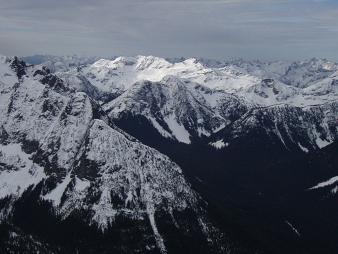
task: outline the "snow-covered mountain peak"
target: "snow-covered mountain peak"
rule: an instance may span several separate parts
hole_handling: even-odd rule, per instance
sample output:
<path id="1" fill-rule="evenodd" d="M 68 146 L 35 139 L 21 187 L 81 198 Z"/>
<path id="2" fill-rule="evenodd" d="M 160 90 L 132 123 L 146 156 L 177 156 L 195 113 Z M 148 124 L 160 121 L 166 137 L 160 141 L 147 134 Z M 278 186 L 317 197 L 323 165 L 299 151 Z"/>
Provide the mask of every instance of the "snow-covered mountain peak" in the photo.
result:
<path id="1" fill-rule="evenodd" d="M 197 67 L 198 68 L 203 68 L 203 66 L 201 62 L 196 58 L 187 58 L 189 59 L 184 59 L 186 60 L 182 61 L 183 64 Z"/>
<path id="2" fill-rule="evenodd" d="M 101 68 L 107 68 L 111 69 L 116 70 L 120 68 L 124 68 L 128 66 L 133 66 L 135 71 L 140 71 L 148 69 L 157 69 L 170 67 L 171 65 L 169 62 L 162 58 L 153 56 L 149 56 L 137 55 L 139 56 L 131 57 L 126 57 L 122 56 L 118 57 L 113 60 L 105 59 L 101 59 L 92 64 L 92 67 Z"/>
<path id="3" fill-rule="evenodd" d="M 136 68 L 137 70 L 154 69 L 170 68 L 173 65 L 163 58 L 152 56 L 142 56 L 140 55 L 136 57 L 137 61 Z"/>
<path id="4" fill-rule="evenodd" d="M 210 68 L 206 67 L 196 59 L 193 58 L 184 60 L 179 62 L 171 63 L 162 58 L 150 56 L 139 56 L 135 57 L 120 57 L 114 60 L 101 60 L 86 68 L 82 69 L 82 73 L 98 88 L 108 92 L 116 92 L 120 93 L 126 90 L 139 80 L 147 80 L 157 82 L 167 75 L 171 75 L 190 80 L 201 84 L 207 87 L 215 89 L 223 89 L 227 91 L 233 91 L 259 82 L 259 79 L 249 74 L 241 73 L 239 69 L 229 67 L 217 68 Z"/>
<path id="5" fill-rule="evenodd" d="M 97 101 L 88 94 L 70 89 L 65 92 L 54 85 L 66 87 L 62 80 L 53 81 L 54 75 L 30 66 L 22 79 L 16 74 L 20 61 L 16 60 L 15 67 L 11 66 L 12 62 L 5 64 L 0 64 L 1 70 L 0 96 L 0 198 L 2 203 L 0 220 L 8 221 L 11 216 L 17 212 L 15 204 L 24 197 L 29 197 L 31 205 L 43 203 L 48 209 L 47 215 L 66 222 L 73 219 L 81 222 L 84 226 L 101 229 L 103 233 L 111 228 L 120 227 L 124 230 L 129 229 L 124 222 L 129 222 L 136 226 L 133 231 L 137 237 L 141 233 L 143 238 L 139 248 L 143 250 L 165 253 L 169 239 L 164 236 L 159 228 L 168 226 L 183 234 L 198 234 L 207 246 L 213 247 L 214 241 L 208 232 L 215 231 L 205 214 L 201 199 L 186 180 L 180 167 L 160 152 L 143 144 L 114 125 Z M 146 86 L 147 81 L 140 81 L 138 86 Z M 181 132 L 185 128 L 179 121 L 179 127 Z M 8 82 L 8 74 L 15 82 Z M 124 221 L 123 225 L 118 224 L 120 219 Z M 146 92 L 145 96 L 152 96 Z M 38 74 L 33 76 L 39 70 Z"/>
<path id="6" fill-rule="evenodd" d="M 135 58 L 131 57 L 124 57 L 120 56 L 122 57 L 118 57 L 113 60 L 105 59 L 101 59 L 92 64 L 92 67 L 98 68 L 102 68 L 113 69 L 113 70 L 127 66 L 136 64 L 135 63 Z"/>

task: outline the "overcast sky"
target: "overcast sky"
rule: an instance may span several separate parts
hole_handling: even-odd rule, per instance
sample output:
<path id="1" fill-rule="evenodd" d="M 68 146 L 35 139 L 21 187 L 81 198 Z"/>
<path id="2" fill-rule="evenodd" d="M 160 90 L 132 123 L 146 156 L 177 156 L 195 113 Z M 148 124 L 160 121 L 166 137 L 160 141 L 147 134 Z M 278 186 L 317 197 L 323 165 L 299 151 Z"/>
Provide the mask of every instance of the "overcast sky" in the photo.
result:
<path id="1" fill-rule="evenodd" d="M 0 54 L 9 55 L 29 55 L 39 53 L 61 55 L 75 54 L 108 56 L 145 54 L 169 57 L 190 56 L 214 58 L 236 57 L 264 59 L 300 59 L 314 57 L 324 57 L 338 61 L 338 0 L 193 0 L 69 0 L 0 0 Z"/>

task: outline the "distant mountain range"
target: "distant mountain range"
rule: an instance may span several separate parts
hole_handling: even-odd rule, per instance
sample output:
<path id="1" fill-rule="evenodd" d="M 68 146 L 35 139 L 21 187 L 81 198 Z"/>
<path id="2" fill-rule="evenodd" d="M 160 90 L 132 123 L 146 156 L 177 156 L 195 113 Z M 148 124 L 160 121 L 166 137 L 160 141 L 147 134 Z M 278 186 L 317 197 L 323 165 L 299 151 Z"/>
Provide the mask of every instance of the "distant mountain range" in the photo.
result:
<path id="1" fill-rule="evenodd" d="M 270 62 L 235 60 L 222 61 L 203 59 L 167 59 L 151 56 L 99 58 L 64 57 L 38 55 L 20 58 L 0 56 L 0 252 L 60 253 L 334 253 L 338 251 L 336 232 L 338 227 L 337 206 L 338 178 L 338 64 L 322 59 L 293 62 Z"/>

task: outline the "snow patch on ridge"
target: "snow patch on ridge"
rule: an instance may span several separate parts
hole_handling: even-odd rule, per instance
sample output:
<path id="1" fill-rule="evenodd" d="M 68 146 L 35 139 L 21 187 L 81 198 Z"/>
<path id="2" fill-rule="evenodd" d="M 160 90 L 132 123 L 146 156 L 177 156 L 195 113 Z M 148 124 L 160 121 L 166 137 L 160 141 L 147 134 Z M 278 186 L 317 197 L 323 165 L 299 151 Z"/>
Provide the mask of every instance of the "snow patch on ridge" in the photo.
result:
<path id="1" fill-rule="evenodd" d="M 338 186 L 337 186 L 331 190 L 331 193 L 334 194 L 338 193 Z"/>
<path id="2" fill-rule="evenodd" d="M 42 168 L 36 164 L 32 161 L 29 155 L 24 152 L 19 144 L 12 143 L 7 145 L 0 145 L 0 162 L 12 168 L 10 170 L 5 168 L 1 169 L 0 174 L 0 199 L 10 195 L 19 196 L 27 189 L 31 186 L 35 186 L 46 176 Z"/>
<path id="3" fill-rule="evenodd" d="M 102 190 L 102 191 L 100 199 L 98 203 L 94 204 L 93 208 L 92 208 L 95 213 L 93 217 L 93 222 L 95 221 L 102 231 L 107 228 L 107 226 L 111 224 L 114 220 L 117 213 L 117 211 L 116 210 L 112 208 L 112 202 L 110 192 L 110 191 L 107 187 Z"/>
<path id="4" fill-rule="evenodd" d="M 307 149 L 307 148 L 303 146 L 298 142 L 298 144 L 301 150 L 305 152 L 306 153 L 310 152 L 309 151 L 309 149 Z"/>
<path id="5" fill-rule="evenodd" d="M 185 128 L 185 127 L 177 122 L 174 115 L 172 114 L 170 115 L 163 120 L 167 123 L 167 124 L 169 128 L 172 132 L 173 136 L 180 142 L 184 143 L 189 144 L 191 143 L 190 139 L 190 135 L 188 131 Z"/>
<path id="6" fill-rule="evenodd" d="M 76 177 L 75 178 L 75 190 L 79 192 L 82 192 L 90 186 L 90 181 Z"/>
<path id="7" fill-rule="evenodd" d="M 316 186 L 309 188 L 311 190 L 321 188 L 335 184 L 337 181 L 338 183 L 338 176 L 334 177 L 333 177 L 328 180 L 317 184 Z"/>
<path id="8" fill-rule="evenodd" d="M 223 143 L 225 142 L 221 139 L 222 140 L 219 140 L 215 142 L 210 143 L 208 144 L 216 148 L 217 149 L 221 149 L 228 146 L 230 144 L 228 143 Z"/>
<path id="9" fill-rule="evenodd" d="M 165 246 L 164 241 L 158 230 L 155 220 L 154 212 L 152 208 L 147 207 L 147 212 L 150 223 L 151 226 L 155 237 L 156 243 L 160 250 L 163 254 L 167 253 L 166 247 Z"/>
<path id="10" fill-rule="evenodd" d="M 54 189 L 42 197 L 43 199 L 48 200 L 53 202 L 54 206 L 56 206 L 56 207 L 60 205 L 62 196 L 65 192 L 68 185 L 72 179 L 71 180 L 71 175 L 72 174 L 68 173 L 61 183 L 57 185 Z"/>
<path id="11" fill-rule="evenodd" d="M 299 232 L 289 221 L 285 221 L 285 222 L 292 230 L 299 238 L 301 236 Z"/>
<path id="12" fill-rule="evenodd" d="M 173 136 L 169 133 L 163 128 L 162 127 L 153 117 L 149 116 L 146 117 L 150 120 L 150 121 L 152 124 L 163 137 L 171 137 Z"/>
<path id="13" fill-rule="evenodd" d="M 318 147 L 321 149 L 331 144 L 333 141 L 329 141 L 322 139 L 319 137 L 317 137 L 315 141 Z"/>

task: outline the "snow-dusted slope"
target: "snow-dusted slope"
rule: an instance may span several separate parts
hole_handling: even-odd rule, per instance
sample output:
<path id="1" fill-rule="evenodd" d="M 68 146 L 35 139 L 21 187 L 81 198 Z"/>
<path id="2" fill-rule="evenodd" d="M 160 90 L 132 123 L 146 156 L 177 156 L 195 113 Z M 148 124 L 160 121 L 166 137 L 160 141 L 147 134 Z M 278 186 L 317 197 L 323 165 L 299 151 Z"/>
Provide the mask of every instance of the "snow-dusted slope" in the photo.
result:
<path id="1" fill-rule="evenodd" d="M 24 193 L 38 192 L 37 200 L 49 201 L 54 210 L 63 220 L 81 215 L 79 219 L 90 225 L 94 225 L 104 231 L 113 226 L 117 217 L 146 224 L 152 231 L 152 235 L 143 236 L 152 238 L 161 252 L 166 253 L 166 239 L 161 234 L 157 222 L 157 215 L 160 211 L 162 216 L 179 230 L 195 232 L 200 231 L 205 237 L 205 242 L 210 239 L 210 249 L 213 243 L 211 233 L 216 231 L 209 223 L 200 205 L 201 200 L 186 181 L 180 168 L 167 157 L 157 151 L 142 144 L 113 125 L 97 103 L 85 93 L 74 91 L 52 74 L 34 67 L 26 67 L 24 63 L 14 59 L 1 58 L 0 69 L 1 84 L 0 141 L 0 198 L 9 203 L 2 208 L 0 218 L 9 220 L 15 212 L 15 202 L 20 200 Z M 190 210 L 195 225 L 191 227 L 176 221 L 175 216 Z M 185 221 L 183 216 L 179 221 Z M 144 249 L 153 247 L 143 246 Z"/>
<path id="2" fill-rule="evenodd" d="M 104 110 L 114 119 L 120 119 L 129 115 L 142 116 L 146 118 L 164 137 L 173 138 L 184 143 L 190 143 L 192 137 L 210 136 L 212 134 L 223 128 L 246 111 L 248 107 L 244 101 L 233 95 L 218 90 L 213 90 L 190 81 L 186 79 L 181 79 L 174 76 L 167 76 L 158 82 L 142 81 L 135 84 L 119 97 L 104 106 Z"/>
<path id="3" fill-rule="evenodd" d="M 281 105 L 253 108 L 232 124 L 231 127 L 221 131 L 212 138 L 212 144 L 216 142 L 227 142 L 229 147 L 234 140 L 241 138 L 252 138 L 259 134 L 270 138 L 271 143 L 277 142 L 287 150 L 298 150 L 306 152 L 313 150 L 320 149 L 331 143 L 338 138 L 337 120 L 338 110 L 338 106 L 337 102 L 333 102 L 321 105 L 303 108 L 285 105 Z"/>
<path id="4" fill-rule="evenodd" d="M 333 177 L 323 182 L 319 183 L 316 185 L 310 188 L 310 190 L 312 190 L 322 188 L 329 186 L 331 186 L 338 182 L 338 176 L 334 176 L 336 177 Z M 332 193 L 334 193 L 334 195 L 337 191 L 337 187 L 336 187 L 332 189 Z"/>

